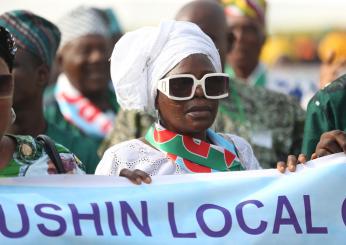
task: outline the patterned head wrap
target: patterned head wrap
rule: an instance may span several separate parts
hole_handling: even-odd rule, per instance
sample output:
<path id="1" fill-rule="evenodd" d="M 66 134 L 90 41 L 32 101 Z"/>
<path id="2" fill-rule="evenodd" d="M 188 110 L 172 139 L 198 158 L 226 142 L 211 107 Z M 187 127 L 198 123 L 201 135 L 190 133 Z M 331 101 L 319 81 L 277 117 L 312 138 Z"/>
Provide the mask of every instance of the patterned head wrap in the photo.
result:
<path id="1" fill-rule="evenodd" d="M 52 62 L 55 57 L 56 51 L 59 45 L 60 39 L 60 32 L 56 26 L 52 23 L 47 20 L 28 11 L 22 10 L 14 10 L 0 15 L 0 25 L 5 27 L 11 32 L 15 39 L 17 46 L 31 53 L 39 58 L 46 64 L 51 67 Z"/>
<path id="2" fill-rule="evenodd" d="M 0 57 L 4 59 L 8 66 L 10 71 L 12 71 L 14 60 L 15 54 L 17 49 L 15 43 L 14 39 L 11 33 L 5 28 L 1 26 L 0 27 Z"/>
<path id="3" fill-rule="evenodd" d="M 224 6 L 226 16 L 244 16 L 252 18 L 259 20 L 261 24 L 265 25 L 266 5 L 266 1 L 264 0 L 222 0 L 222 2 Z"/>
<path id="4" fill-rule="evenodd" d="M 105 37 L 109 36 L 106 24 L 102 18 L 99 14 L 96 9 L 90 7 L 80 6 L 65 15 L 59 20 L 57 24 L 62 34 L 62 38 L 60 48 L 64 47 L 67 43 L 81 37 L 89 35 L 99 35 Z"/>
<path id="5" fill-rule="evenodd" d="M 157 82 L 162 78 L 181 61 L 185 58 L 193 54 L 205 54 L 209 59 L 217 72 L 221 72 L 221 64 L 218 52 L 212 40 L 196 25 L 190 22 L 178 21 L 163 21 L 159 27 L 147 27 L 131 32 L 125 34 L 115 45 L 111 59 L 111 75 L 118 101 L 123 109 L 129 109 L 146 110 L 153 113 L 155 106 L 155 101 L 157 90 Z"/>
<path id="6" fill-rule="evenodd" d="M 113 35 L 121 34 L 123 33 L 122 29 L 115 12 L 111 8 L 101 9 L 95 8 L 95 10 L 99 12 L 100 16 L 101 15 L 105 22 L 107 27 L 108 27 L 108 30 L 112 36 Z"/>

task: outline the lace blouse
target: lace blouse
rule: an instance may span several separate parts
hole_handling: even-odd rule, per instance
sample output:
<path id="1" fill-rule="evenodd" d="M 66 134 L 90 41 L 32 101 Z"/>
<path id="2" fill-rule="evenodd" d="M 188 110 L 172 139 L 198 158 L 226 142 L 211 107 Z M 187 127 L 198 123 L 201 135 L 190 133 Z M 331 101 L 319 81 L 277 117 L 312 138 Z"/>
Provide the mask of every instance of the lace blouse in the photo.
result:
<path id="1" fill-rule="evenodd" d="M 105 153 L 97 167 L 95 174 L 98 175 L 119 175 L 121 170 L 125 168 L 132 170 L 137 169 L 141 170 L 149 174 L 150 176 L 161 175 L 184 174 L 189 172 L 184 171 L 162 152 L 148 145 L 137 139 L 126 141 L 115 145 L 109 148 Z M 221 134 L 225 139 L 235 144 L 236 148 L 238 152 L 240 161 L 243 167 L 247 170 L 261 169 L 261 168 L 257 160 L 249 143 L 242 138 L 235 135 L 227 134 Z"/>

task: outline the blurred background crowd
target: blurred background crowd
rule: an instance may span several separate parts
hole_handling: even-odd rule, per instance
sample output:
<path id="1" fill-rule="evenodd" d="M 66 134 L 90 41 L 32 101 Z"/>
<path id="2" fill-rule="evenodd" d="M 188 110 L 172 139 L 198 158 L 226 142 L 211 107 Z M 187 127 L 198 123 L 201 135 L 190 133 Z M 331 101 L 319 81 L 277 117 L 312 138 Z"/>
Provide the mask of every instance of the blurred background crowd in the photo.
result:
<path id="1" fill-rule="evenodd" d="M 346 37 L 345 31 L 346 21 L 343 15 L 346 8 L 346 2 L 339 0 L 332 0 L 327 2 L 322 0 L 291 1 L 287 0 L 267 0 L 266 27 L 267 37 L 260 55 L 261 60 L 269 69 L 267 87 L 278 92 L 284 92 L 294 96 L 299 100 L 303 109 L 306 109 L 308 101 L 320 87 L 319 83 L 320 79 L 319 66 L 321 62 L 333 59 L 333 63 L 342 60 L 346 55 L 346 49 L 342 44 Z M 119 27 L 123 32 L 130 31 L 143 26 L 154 25 L 165 19 L 174 18 L 177 11 L 190 0 L 116 0 L 112 1 L 106 0 L 91 0 L 87 1 L 79 0 L 71 2 L 66 0 L 58 1 L 46 1 L 40 0 L 28 1 L 14 0 L 3 2 L 0 7 L 1 12 L 17 9 L 24 9 L 29 10 L 53 22 L 58 21 L 65 12 L 81 5 L 93 6 L 102 9 L 111 9 L 115 13 Z"/>

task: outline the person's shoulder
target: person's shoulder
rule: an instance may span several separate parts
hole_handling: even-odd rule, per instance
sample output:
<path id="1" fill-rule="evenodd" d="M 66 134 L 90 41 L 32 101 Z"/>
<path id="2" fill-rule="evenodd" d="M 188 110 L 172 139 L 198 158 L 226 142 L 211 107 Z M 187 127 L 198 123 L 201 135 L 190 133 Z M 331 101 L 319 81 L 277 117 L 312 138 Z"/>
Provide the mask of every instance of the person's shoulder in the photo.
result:
<path id="1" fill-rule="evenodd" d="M 56 141 L 69 148 L 75 144 L 78 144 L 78 147 L 89 148 L 87 149 L 93 148 L 97 148 L 98 145 L 97 145 L 91 140 L 86 136 L 81 134 L 79 130 L 73 130 L 73 128 L 67 128 L 63 129 L 56 125 L 48 121 L 47 120 L 47 125 L 46 134 L 50 137 Z"/>
<path id="2" fill-rule="evenodd" d="M 106 173 L 106 175 L 114 170 L 112 166 L 118 166 L 117 168 L 119 171 L 119 166 L 130 168 L 134 166 L 140 162 L 144 162 L 147 164 L 154 159 L 155 160 L 163 160 L 166 156 L 162 152 L 157 150 L 145 143 L 139 139 L 134 139 L 125 141 L 112 146 L 106 150 L 103 156 L 96 169 L 95 174 L 99 174 L 102 175 Z"/>
<path id="3" fill-rule="evenodd" d="M 311 110 L 316 107 L 316 108 L 320 108 L 327 105 L 329 103 L 335 104 L 337 105 L 338 103 L 346 101 L 346 74 L 345 74 L 332 82 L 319 91 L 313 96 L 309 102 L 308 107 L 308 111 Z M 343 103 L 338 106 L 344 106 Z"/>
<path id="4" fill-rule="evenodd" d="M 236 100 L 232 98 L 236 94 L 238 93 L 246 113 L 251 113 L 250 117 L 254 116 L 264 118 L 270 117 L 274 113 L 279 113 L 287 119 L 292 118 L 303 118 L 298 120 L 304 120 L 305 114 L 304 110 L 301 107 L 296 99 L 288 95 L 262 87 L 257 87 L 245 84 L 241 84 L 240 82 L 232 82 L 233 86 L 235 86 L 236 92 L 231 93 L 231 99 L 221 100 L 221 107 L 230 108 L 235 109 L 233 104 L 235 104 Z M 269 119 L 271 120 L 282 120 L 278 117 L 274 118 Z M 256 114 L 252 113 L 256 110 Z"/>
<path id="5" fill-rule="evenodd" d="M 265 102 L 271 103 L 275 102 L 274 103 L 282 101 L 284 104 L 293 105 L 299 105 L 299 103 L 291 96 L 275 91 L 269 89 L 264 87 L 254 86 L 242 83 L 238 81 L 234 81 L 233 84 L 239 92 L 239 93 L 247 95 L 245 99 L 250 99 L 255 101 L 258 103 L 267 103 Z"/>
<path id="6" fill-rule="evenodd" d="M 319 91 L 322 93 L 326 93 L 328 94 L 337 92 L 342 91 L 345 95 L 346 93 L 346 74 L 343 75 L 332 82 L 326 86 L 321 90 Z"/>
<path id="7" fill-rule="evenodd" d="M 238 150 L 246 148 L 251 148 L 251 146 L 249 142 L 245 139 L 242 137 L 238 136 L 234 134 L 224 133 L 217 133 L 220 135 L 225 139 L 230 142 L 234 143 L 236 146 Z"/>
<path id="8" fill-rule="evenodd" d="M 226 134 L 218 133 L 228 141 L 234 144 L 239 154 L 239 159 L 240 159 L 243 166 L 244 168 L 249 170 L 254 169 L 261 169 L 261 167 L 257 159 L 249 142 L 243 138 L 239 136 L 232 134 Z"/>
<path id="9" fill-rule="evenodd" d="M 120 155 L 133 156 L 138 155 L 138 153 L 143 151 L 144 149 L 147 150 L 152 150 L 154 151 L 155 149 L 149 146 L 142 141 L 138 139 L 133 139 L 125 141 L 114 145 L 110 147 L 105 151 L 104 155 L 112 155 L 116 154 Z"/>

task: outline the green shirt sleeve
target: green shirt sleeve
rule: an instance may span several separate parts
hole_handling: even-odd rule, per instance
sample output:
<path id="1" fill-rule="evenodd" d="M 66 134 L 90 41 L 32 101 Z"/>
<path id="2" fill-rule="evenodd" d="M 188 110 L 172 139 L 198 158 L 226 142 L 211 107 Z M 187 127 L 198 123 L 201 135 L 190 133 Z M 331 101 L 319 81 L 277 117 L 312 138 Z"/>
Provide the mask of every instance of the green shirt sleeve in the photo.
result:
<path id="1" fill-rule="evenodd" d="M 324 132 L 332 130 L 333 126 L 331 125 L 330 120 L 327 113 L 330 109 L 328 95 L 322 90 L 315 95 L 309 103 L 307 110 L 306 121 L 304 129 L 304 135 L 303 139 L 302 152 L 310 159 L 311 155 L 313 154 L 321 136 Z"/>

